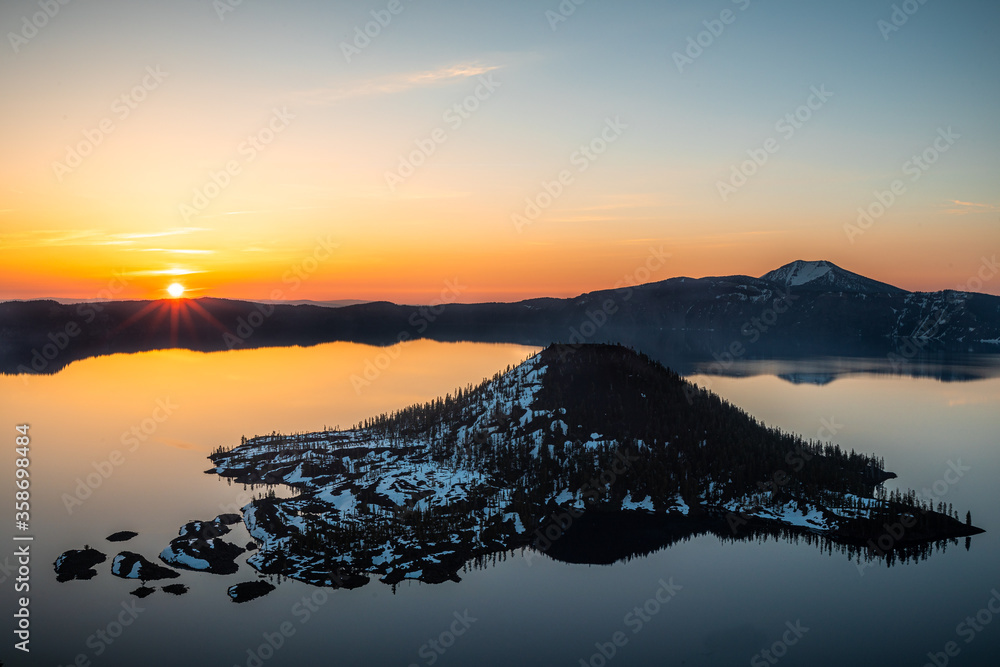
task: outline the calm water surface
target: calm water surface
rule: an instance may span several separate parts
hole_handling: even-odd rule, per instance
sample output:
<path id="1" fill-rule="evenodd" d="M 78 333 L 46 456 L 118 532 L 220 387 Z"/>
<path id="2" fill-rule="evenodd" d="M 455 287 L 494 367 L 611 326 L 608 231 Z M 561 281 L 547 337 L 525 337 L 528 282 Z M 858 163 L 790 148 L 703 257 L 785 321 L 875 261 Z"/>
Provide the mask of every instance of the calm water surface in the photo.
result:
<path id="1" fill-rule="evenodd" d="M 749 367 L 745 377 L 692 376 L 763 421 L 811 437 L 831 437 L 843 446 L 882 455 L 902 488 L 945 488 L 943 499 L 989 532 L 919 563 L 863 568 L 839 554 L 788 542 L 724 543 L 713 537 L 699 537 L 652 555 L 609 566 L 569 565 L 519 553 L 464 574 L 461 582 L 432 585 L 410 582 L 393 589 L 376 581 L 352 592 L 325 590 L 288 580 L 264 598 L 239 606 L 228 601 L 227 586 L 256 577 L 246 563 L 231 577 L 184 572 L 179 580 L 192 590 L 179 598 L 160 591 L 139 602 L 128 593 L 139 584 L 112 577 L 105 562 L 94 580 L 56 584 L 51 564 L 62 551 L 88 544 L 110 555 L 127 548 L 154 558 L 187 520 L 208 519 L 246 503 L 251 491 L 204 474 L 212 448 L 237 443 L 242 435 L 347 427 L 360 419 L 480 381 L 537 350 L 516 345 L 452 344 L 419 341 L 388 349 L 337 343 L 308 348 L 267 349 L 210 354 L 170 351 L 87 359 L 49 377 L 1 376 L 3 422 L 13 451 L 14 424 L 31 424 L 33 553 L 31 590 L 32 638 L 30 660 L 12 649 L 10 615 L 0 657 L 8 665 L 68 665 L 79 659 L 94 665 L 556 665 L 605 664 L 596 643 L 609 652 L 615 633 L 622 632 L 609 665 L 745 665 L 783 636 L 789 623 L 808 629 L 793 645 L 778 648 L 781 665 L 922 665 L 953 640 L 960 649 L 950 665 L 995 665 L 1000 651 L 1000 617 L 972 632 L 958 625 L 984 608 L 1000 585 L 1000 513 L 996 483 L 1000 476 L 1000 378 L 963 382 L 861 373 L 830 381 L 809 368 L 780 367 L 786 379 Z M 134 622 L 116 637 L 98 638 L 98 630 L 116 632 L 122 604 L 137 603 Z M 651 604 L 663 578 L 682 587 L 667 605 Z M 141 535 L 123 546 L 107 543 L 103 537 L 127 528 Z M 3 571 L 3 608 L 14 610 L 12 579 Z M 950 465 L 965 471 L 955 484 L 941 486 Z M 457 615 L 466 619 L 460 637 L 449 634 Z M 13 481 L 12 451 L 0 473 Z M 232 540 L 242 544 L 249 538 L 239 526 Z"/>

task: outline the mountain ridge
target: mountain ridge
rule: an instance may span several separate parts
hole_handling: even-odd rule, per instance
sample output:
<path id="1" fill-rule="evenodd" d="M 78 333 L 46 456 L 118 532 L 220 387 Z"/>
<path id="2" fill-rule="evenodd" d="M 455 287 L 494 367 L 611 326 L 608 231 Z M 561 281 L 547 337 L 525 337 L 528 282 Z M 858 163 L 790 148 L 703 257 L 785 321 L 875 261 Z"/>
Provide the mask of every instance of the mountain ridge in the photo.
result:
<path id="1" fill-rule="evenodd" d="M 800 356 L 883 357 L 903 366 L 926 354 L 1000 351 L 1000 297 L 962 291 L 906 292 L 826 264 L 796 261 L 760 278 L 745 276 L 678 278 L 587 293 L 567 299 L 544 297 L 511 303 L 445 304 L 412 307 L 379 301 L 333 308 L 309 305 L 277 305 L 204 297 L 196 300 L 128 301 L 63 305 L 50 301 L 0 302 L 0 373 L 52 373 L 75 360 L 97 355 L 178 347 L 206 351 L 347 341 L 385 346 L 419 338 L 447 341 L 509 342 L 543 347 L 553 342 L 623 342 L 652 353 L 710 360 L 731 355 L 735 345 L 743 358 L 786 358 Z M 810 280 L 801 280 L 803 268 L 811 269 Z M 167 316 L 183 311 L 184 317 Z"/>

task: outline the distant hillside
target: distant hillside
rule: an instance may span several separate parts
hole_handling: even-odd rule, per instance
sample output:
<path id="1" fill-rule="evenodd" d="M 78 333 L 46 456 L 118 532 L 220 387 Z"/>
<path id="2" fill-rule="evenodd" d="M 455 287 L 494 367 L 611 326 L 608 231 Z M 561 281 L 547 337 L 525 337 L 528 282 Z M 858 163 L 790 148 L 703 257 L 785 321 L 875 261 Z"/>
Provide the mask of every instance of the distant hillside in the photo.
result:
<path id="1" fill-rule="evenodd" d="M 293 499 L 261 498 L 243 509 L 248 529 L 261 548 L 248 561 L 257 569 L 324 585 L 337 585 L 344 579 L 357 583 L 374 574 L 389 584 L 408 578 L 431 582 L 455 579 L 466 562 L 527 545 L 560 559 L 581 562 L 607 562 L 655 549 L 693 534 L 711 532 L 729 539 L 745 539 L 760 531 L 821 536 L 844 547 L 849 555 L 892 559 L 890 551 L 920 557 L 928 555 L 930 541 L 982 532 L 934 509 L 911 492 L 886 494 L 880 484 L 891 476 L 877 458 L 766 427 L 712 393 L 700 389 L 646 357 L 620 346 L 588 345 L 573 349 L 555 346 L 475 387 L 470 386 L 431 402 L 369 419 L 349 430 L 287 436 L 275 434 L 252 438 L 233 449 L 221 449 L 212 454 L 212 472 L 245 484 L 288 484 L 301 490 Z M 868 549 L 897 521 L 908 528 L 892 538 L 892 548 Z"/>
<path id="2" fill-rule="evenodd" d="M 366 300 L 350 299 L 345 299 L 341 300 L 318 301 L 314 300 L 262 300 L 254 302 L 271 305 L 288 305 L 292 306 L 303 305 L 307 305 L 337 308 L 353 305 L 368 303 L 370 302 Z"/>
<path id="3" fill-rule="evenodd" d="M 593 292 L 567 299 L 543 298 L 511 303 L 405 306 L 380 301 L 333 308 L 310 305 L 276 305 L 217 299 L 106 302 L 65 305 L 52 301 L 0 302 L 0 373 L 53 373 L 74 360 L 97 355 L 178 347 L 205 351 L 346 341 L 383 345 L 419 338 L 528 344 L 617 342 L 633 345 L 683 370 L 693 360 L 813 357 L 817 356 L 872 357 L 905 361 L 955 353 L 992 353 L 1000 351 L 1000 297 L 966 292 L 911 293 L 846 271 L 828 262 L 794 262 L 758 278 L 739 276 L 695 279 L 675 278 L 645 285 Z"/>

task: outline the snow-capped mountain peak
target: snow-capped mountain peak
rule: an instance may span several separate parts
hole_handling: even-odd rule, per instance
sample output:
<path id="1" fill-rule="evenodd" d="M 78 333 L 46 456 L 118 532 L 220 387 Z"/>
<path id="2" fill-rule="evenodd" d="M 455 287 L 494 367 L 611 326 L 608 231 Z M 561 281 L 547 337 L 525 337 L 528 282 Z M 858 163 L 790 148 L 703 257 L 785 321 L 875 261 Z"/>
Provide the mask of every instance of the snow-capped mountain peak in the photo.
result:
<path id="1" fill-rule="evenodd" d="M 804 261 L 798 260 L 778 270 L 776 273 L 784 273 L 786 277 L 785 281 L 787 285 L 798 286 L 816 280 L 827 274 L 833 269 L 833 265 L 825 261 Z"/>
<path id="2" fill-rule="evenodd" d="M 809 261 L 797 260 L 761 276 L 762 279 L 774 282 L 785 287 L 836 292 L 847 292 L 873 294 L 904 294 L 905 290 L 863 276 L 844 269 L 826 260 Z"/>

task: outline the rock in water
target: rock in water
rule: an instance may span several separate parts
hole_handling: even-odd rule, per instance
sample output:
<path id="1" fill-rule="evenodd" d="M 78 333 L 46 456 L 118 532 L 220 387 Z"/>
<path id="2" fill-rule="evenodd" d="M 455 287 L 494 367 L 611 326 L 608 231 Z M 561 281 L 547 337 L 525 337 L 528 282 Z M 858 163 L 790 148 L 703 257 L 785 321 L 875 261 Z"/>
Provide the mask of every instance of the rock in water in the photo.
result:
<path id="1" fill-rule="evenodd" d="M 246 602 L 268 594 L 276 588 L 265 580 L 255 580 L 257 581 L 239 583 L 228 588 L 228 593 L 233 602 L 240 603 Z"/>
<path id="2" fill-rule="evenodd" d="M 156 589 L 152 587 L 144 586 L 140 586 L 140 587 L 132 591 L 131 590 L 131 594 L 141 599 L 146 597 L 154 593 Z"/>
<path id="3" fill-rule="evenodd" d="M 151 562 L 139 554 L 128 551 L 123 551 L 114 558 L 112 565 L 112 574 L 127 579 L 137 579 L 143 581 L 156 580 L 170 578 L 176 578 L 180 575 L 175 571 Z"/>
<path id="4" fill-rule="evenodd" d="M 87 548 L 82 550 L 69 550 L 60 555 L 54 563 L 54 569 L 57 575 L 57 581 L 62 582 L 77 579 L 87 580 L 97 575 L 97 571 L 92 567 L 106 560 L 106 555 L 96 550 Z"/>
<path id="5" fill-rule="evenodd" d="M 168 593 L 175 595 L 182 595 L 188 592 L 189 588 L 183 584 L 171 584 L 171 585 L 162 586 L 162 590 Z"/>
<path id="6" fill-rule="evenodd" d="M 215 518 L 214 522 L 223 525 L 231 525 L 242 522 L 242 517 L 240 514 L 230 513 L 221 514 Z"/>
<path id="7" fill-rule="evenodd" d="M 188 539 L 209 539 L 227 534 L 230 530 L 224 521 L 220 521 L 218 518 L 212 521 L 195 521 L 189 522 L 182 526 L 178 533 L 179 536 Z"/>
<path id="8" fill-rule="evenodd" d="M 222 574 L 233 574 L 239 569 L 235 559 L 246 550 L 217 536 L 228 533 L 229 529 L 220 519 L 227 515 L 223 515 L 211 522 L 189 522 L 180 529 L 179 534 L 160 554 L 160 559 L 170 565 L 180 568 Z"/>
<path id="9" fill-rule="evenodd" d="M 118 531 L 107 537 L 107 541 L 114 542 L 122 542 L 130 540 L 138 535 L 138 533 L 133 531 Z"/>

